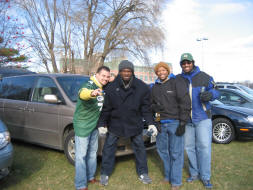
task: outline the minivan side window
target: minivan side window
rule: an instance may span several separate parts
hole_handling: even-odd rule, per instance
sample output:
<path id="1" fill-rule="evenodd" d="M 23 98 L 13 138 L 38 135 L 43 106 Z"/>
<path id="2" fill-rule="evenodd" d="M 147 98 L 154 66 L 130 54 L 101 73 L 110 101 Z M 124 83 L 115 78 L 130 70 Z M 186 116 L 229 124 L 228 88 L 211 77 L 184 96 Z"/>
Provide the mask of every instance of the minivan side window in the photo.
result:
<path id="1" fill-rule="evenodd" d="M 34 93 L 32 99 L 33 102 L 39 102 L 44 103 L 44 96 L 47 94 L 52 94 L 56 95 L 60 100 L 61 98 L 61 96 L 59 91 L 55 83 L 52 78 L 46 77 L 39 77 L 36 84 L 34 89 Z"/>
<path id="2" fill-rule="evenodd" d="M 4 98 L 8 99 L 19 100 L 28 101 L 34 84 L 35 78 L 35 76 L 19 76 L 15 77 L 9 77 L 3 78 L 0 90 L 0 98 Z"/>

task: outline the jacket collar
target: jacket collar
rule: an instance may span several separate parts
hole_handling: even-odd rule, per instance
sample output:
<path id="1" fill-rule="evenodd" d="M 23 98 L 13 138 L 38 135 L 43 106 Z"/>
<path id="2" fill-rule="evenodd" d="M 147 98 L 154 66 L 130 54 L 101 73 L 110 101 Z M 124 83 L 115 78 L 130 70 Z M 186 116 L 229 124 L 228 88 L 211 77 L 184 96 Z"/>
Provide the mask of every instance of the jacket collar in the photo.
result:
<path id="1" fill-rule="evenodd" d="M 122 79 L 120 75 L 118 74 L 116 78 L 115 77 L 115 82 L 117 82 L 119 86 L 123 89 L 125 89 L 125 84 L 124 84 Z M 129 88 L 126 89 L 132 88 L 135 88 L 136 86 L 136 79 L 135 75 L 133 75 L 130 81 L 130 85 Z"/>
<path id="2" fill-rule="evenodd" d="M 95 76 L 91 76 L 90 79 L 91 80 L 100 88 L 102 88 L 103 87 L 101 83 L 97 80 L 96 76 L 94 75 Z"/>
<path id="3" fill-rule="evenodd" d="M 198 66 L 194 66 L 193 70 L 189 73 L 184 73 L 186 72 L 182 71 L 182 76 L 185 78 L 190 79 L 200 72 L 200 70 Z"/>

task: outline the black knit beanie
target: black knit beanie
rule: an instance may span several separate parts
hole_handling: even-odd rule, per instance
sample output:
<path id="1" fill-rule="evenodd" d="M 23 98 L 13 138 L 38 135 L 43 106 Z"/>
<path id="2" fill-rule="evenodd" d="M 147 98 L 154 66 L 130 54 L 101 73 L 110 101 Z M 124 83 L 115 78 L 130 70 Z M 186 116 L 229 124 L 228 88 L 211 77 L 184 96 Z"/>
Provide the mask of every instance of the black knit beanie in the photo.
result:
<path id="1" fill-rule="evenodd" d="M 134 71 L 134 67 L 133 63 L 127 60 L 122 60 L 119 65 L 119 72 L 124 69 L 130 69 L 133 73 Z"/>

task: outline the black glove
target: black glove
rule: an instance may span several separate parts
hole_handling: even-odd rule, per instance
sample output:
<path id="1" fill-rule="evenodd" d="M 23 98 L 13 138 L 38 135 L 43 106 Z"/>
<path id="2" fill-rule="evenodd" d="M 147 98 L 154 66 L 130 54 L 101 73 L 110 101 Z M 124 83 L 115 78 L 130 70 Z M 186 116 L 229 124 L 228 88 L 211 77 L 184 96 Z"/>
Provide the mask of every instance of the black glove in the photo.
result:
<path id="1" fill-rule="evenodd" d="M 202 92 L 200 94 L 200 98 L 202 102 L 207 102 L 211 100 L 213 96 L 211 92 L 207 91 Z"/>
<path id="2" fill-rule="evenodd" d="M 180 121 L 175 133 L 177 136 L 182 136 L 185 132 L 185 130 L 186 122 L 182 121 Z"/>

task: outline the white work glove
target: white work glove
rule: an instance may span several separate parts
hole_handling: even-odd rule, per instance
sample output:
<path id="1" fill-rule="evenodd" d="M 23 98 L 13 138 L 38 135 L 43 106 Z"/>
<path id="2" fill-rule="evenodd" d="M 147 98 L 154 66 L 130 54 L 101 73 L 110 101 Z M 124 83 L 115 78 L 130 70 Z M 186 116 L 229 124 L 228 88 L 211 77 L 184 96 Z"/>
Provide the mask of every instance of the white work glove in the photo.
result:
<path id="1" fill-rule="evenodd" d="M 98 127 L 99 134 L 104 135 L 108 132 L 108 131 L 107 127 Z"/>
<path id="2" fill-rule="evenodd" d="M 152 133 L 152 136 L 155 137 L 157 136 L 158 132 L 156 127 L 154 126 L 156 125 L 150 125 L 149 124 L 148 129 L 147 131 Z"/>

